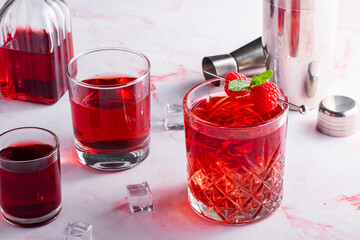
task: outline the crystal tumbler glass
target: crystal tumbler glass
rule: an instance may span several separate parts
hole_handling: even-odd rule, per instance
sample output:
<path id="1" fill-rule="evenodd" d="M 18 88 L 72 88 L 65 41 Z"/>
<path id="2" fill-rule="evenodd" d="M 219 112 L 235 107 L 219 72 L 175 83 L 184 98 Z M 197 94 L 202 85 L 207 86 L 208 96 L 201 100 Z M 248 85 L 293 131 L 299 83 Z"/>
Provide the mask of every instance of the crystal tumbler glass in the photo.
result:
<path id="1" fill-rule="evenodd" d="M 188 195 L 191 206 L 198 214 L 210 220 L 223 223 L 234 224 L 245 224 L 259 220 L 273 213 L 280 205 L 283 193 L 282 193 L 287 125 L 288 106 L 279 102 L 276 108 L 271 113 L 261 114 L 254 109 L 249 95 L 234 100 L 228 97 L 224 91 L 224 81 L 215 79 L 200 84 L 191 89 L 185 96 L 183 103 L 186 141 L 188 178 Z M 281 91 L 283 100 L 287 100 L 286 95 Z"/>

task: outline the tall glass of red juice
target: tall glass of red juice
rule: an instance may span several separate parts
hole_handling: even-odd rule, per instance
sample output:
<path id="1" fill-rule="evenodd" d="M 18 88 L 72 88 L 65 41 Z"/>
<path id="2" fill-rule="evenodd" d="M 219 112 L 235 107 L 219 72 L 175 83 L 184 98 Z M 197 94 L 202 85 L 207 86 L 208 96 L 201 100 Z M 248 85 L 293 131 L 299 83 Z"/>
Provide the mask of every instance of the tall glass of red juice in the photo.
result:
<path id="1" fill-rule="evenodd" d="M 258 113 L 254 107 L 250 94 L 245 96 L 234 99 L 229 98 L 224 91 L 224 81 L 215 79 L 200 84 L 191 89 L 186 95 L 183 102 L 187 156 L 188 182 L 188 194 L 190 205 L 199 215 L 213 221 L 230 224 L 245 224 L 260 220 L 274 212 L 280 205 L 282 198 L 282 192 L 287 124 L 288 106 L 280 102 L 272 112 L 264 114 Z M 283 100 L 287 100 L 286 95 L 281 91 Z"/>
<path id="2" fill-rule="evenodd" d="M 0 200 L 1 212 L 5 220 L 13 224 L 26 227 L 43 225 L 53 220 L 59 213 L 61 209 L 61 180 L 60 167 L 59 140 L 55 134 L 45 129 L 33 127 L 24 127 L 7 131 L 0 135 Z"/>
<path id="3" fill-rule="evenodd" d="M 67 69 L 69 80 L 69 89 L 75 144 L 79 160 L 82 164 L 98 170 L 111 171 L 124 170 L 135 166 L 146 158 L 149 153 L 150 129 L 150 61 L 142 54 L 133 50 L 118 48 L 105 48 L 88 51 L 75 57 L 69 62 Z"/>

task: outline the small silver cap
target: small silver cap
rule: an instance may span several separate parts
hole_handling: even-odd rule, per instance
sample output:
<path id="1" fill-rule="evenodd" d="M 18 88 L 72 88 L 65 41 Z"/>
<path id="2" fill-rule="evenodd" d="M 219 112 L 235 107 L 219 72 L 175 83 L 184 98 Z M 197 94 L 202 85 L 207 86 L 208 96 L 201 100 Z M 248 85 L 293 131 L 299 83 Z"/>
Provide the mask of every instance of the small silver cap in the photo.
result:
<path id="1" fill-rule="evenodd" d="M 359 126 L 359 107 L 357 103 L 351 98 L 344 96 L 334 95 L 336 96 L 331 96 L 324 99 L 320 102 L 318 113 L 317 128 L 319 131 L 327 135 L 337 137 L 342 137 L 349 136 L 353 134 L 358 130 Z"/>

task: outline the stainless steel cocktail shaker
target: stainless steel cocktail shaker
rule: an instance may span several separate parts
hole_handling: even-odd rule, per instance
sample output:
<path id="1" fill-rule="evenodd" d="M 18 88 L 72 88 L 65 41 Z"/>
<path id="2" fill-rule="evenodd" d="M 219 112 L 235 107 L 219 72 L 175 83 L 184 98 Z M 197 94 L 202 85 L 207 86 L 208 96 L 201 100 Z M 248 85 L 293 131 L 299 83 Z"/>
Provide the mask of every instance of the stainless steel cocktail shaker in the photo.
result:
<path id="1" fill-rule="evenodd" d="M 304 104 L 308 105 L 310 109 L 316 108 L 321 100 L 327 95 L 328 87 L 332 81 L 336 50 L 337 28 L 338 19 L 337 14 L 338 0 L 263 0 L 263 35 L 262 37 L 263 45 L 266 50 L 266 58 L 265 62 L 267 69 L 272 69 L 275 73 L 272 80 L 280 86 L 287 94 L 290 101 L 296 104 Z"/>
<path id="2" fill-rule="evenodd" d="M 310 109 L 315 109 L 326 95 L 333 76 L 334 63 L 336 51 L 338 20 L 338 0 L 263 0 L 263 29 L 262 38 L 259 38 L 228 54 L 205 57 L 202 66 L 204 70 L 223 76 L 232 71 L 237 71 L 250 76 L 260 73 L 266 68 L 274 71 L 274 75 L 271 80 L 279 85 L 286 93 L 290 102 L 299 105 L 308 105 Z M 204 74 L 206 79 L 212 78 Z"/>

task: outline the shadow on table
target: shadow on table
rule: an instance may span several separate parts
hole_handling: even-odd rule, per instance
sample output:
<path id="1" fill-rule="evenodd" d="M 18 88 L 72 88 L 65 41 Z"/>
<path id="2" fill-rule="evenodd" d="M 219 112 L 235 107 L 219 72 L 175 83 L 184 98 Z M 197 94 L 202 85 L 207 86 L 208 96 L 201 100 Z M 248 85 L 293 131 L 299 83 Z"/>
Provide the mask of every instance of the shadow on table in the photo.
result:
<path id="1" fill-rule="evenodd" d="M 205 239 L 218 234 L 222 231 L 231 231 L 234 229 L 224 225 L 211 222 L 201 218 L 191 208 L 188 202 L 187 195 L 187 185 L 178 185 L 171 188 L 157 189 L 153 189 L 152 193 L 154 202 L 154 211 L 152 212 L 131 214 L 126 199 L 116 203 L 112 212 L 107 215 L 109 219 L 121 224 L 116 226 L 109 222 L 103 226 L 98 226 L 104 230 L 107 226 L 111 232 L 126 232 L 126 237 L 136 239 L 192 239 Z"/>

